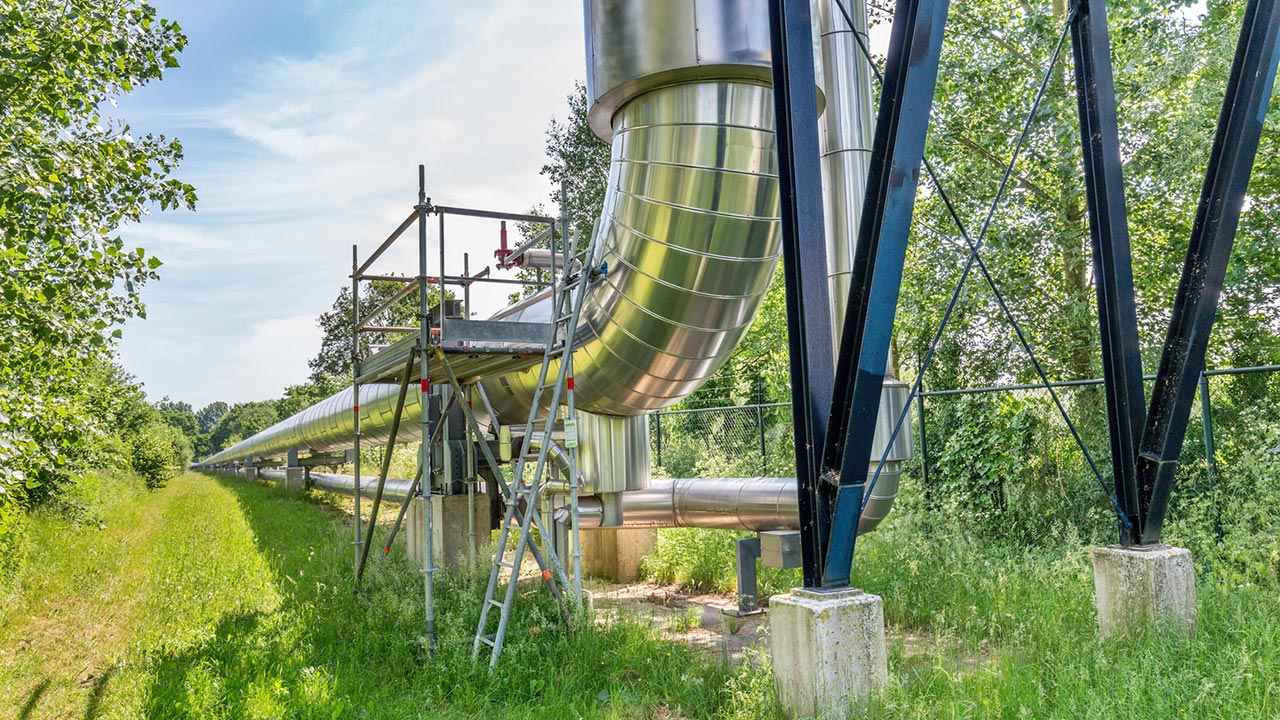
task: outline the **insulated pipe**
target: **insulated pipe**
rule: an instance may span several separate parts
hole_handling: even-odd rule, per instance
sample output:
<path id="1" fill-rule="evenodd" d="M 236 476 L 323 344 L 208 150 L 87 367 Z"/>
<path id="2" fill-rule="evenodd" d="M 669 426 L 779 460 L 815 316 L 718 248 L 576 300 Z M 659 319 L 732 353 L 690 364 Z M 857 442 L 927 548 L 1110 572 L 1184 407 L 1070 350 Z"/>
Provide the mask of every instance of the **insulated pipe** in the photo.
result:
<path id="1" fill-rule="evenodd" d="M 820 147 L 824 194 L 825 232 L 827 247 L 828 279 L 834 345 L 838 346 L 842 332 L 852 273 L 852 262 L 862 215 L 874 123 L 870 69 L 851 29 L 833 0 L 817 0 L 816 22 L 820 33 L 819 53 L 820 83 L 827 100 L 820 127 Z M 867 44 L 867 17 L 865 0 L 846 2 L 858 33 Z"/>
<path id="2" fill-rule="evenodd" d="M 754 478 L 696 478 L 653 481 L 649 488 L 622 493 L 623 520 L 621 528 L 695 527 L 755 531 L 788 530 L 800 529 L 795 478 L 758 477 Z M 579 500 L 579 525 L 581 529 L 600 529 L 604 527 L 604 509 L 598 497 L 586 497 Z M 900 474 L 900 463 L 889 462 L 881 474 L 875 488 L 891 500 L 896 495 Z M 873 507 L 888 509 L 887 505 L 869 505 L 859 524 L 859 534 L 870 532 L 885 516 L 871 512 Z M 557 520 L 567 521 L 567 507 L 557 509 Z"/>
<path id="3" fill-rule="evenodd" d="M 612 120 L 613 156 L 608 190 L 597 232 L 598 254 L 590 264 L 607 266 L 608 272 L 590 291 L 581 312 L 574 360 L 576 405 L 579 409 L 603 415 L 639 415 L 670 406 L 698 389 L 724 364 L 748 328 L 771 281 L 780 252 L 777 187 L 771 91 L 756 81 L 698 80 L 651 90 L 624 103 Z M 482 382 L 491 403 L 501 418 L 523 418 L 527 413 L 539 378 L 537 367 Z M 502 319 L 549 322 L 550 301 L 544 300 L 498 316 Z"/>
<path id="4" fill-rule="evenodd" d="M 313 472 L 309 474 L 311 486 L 331 492 L 353 496 L 355 492 L 355 476 Z M 387 478 L 382 497 L 387 500 L 402 501 L 407 497 L 413 480 Z M 378 482 L 376 477 L 363 477 L 361 484 L 361 492 L 376 490 Z M 260 471 L 260 476 L 279 480 L 285 478 L 285 472 L 276 470 Z"/>

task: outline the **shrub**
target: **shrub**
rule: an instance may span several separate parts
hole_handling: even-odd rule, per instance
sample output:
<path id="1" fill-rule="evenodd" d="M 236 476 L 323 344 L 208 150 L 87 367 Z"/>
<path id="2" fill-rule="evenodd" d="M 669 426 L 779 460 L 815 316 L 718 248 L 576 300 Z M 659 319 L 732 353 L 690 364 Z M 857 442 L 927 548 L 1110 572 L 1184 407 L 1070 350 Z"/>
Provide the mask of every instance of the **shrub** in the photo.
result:
<path id="1" fill-rule="evenodd" d="M 156 422 L 143 427 L 132 440 L 132 449 L 130 460 L 133 469 L 142 476 L 149 488 L 156 489 L 164 486 L 171 477 L 190 462 L 192 450 L 189 442 L 179 430 L 171 426 Z"/>

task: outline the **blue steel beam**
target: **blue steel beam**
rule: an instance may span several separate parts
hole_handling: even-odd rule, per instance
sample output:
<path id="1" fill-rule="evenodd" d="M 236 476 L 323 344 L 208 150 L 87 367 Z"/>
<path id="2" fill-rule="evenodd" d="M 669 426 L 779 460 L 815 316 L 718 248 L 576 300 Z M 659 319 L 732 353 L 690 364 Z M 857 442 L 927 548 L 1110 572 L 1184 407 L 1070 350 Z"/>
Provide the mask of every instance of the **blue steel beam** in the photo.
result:
<path id="1" fill-rule="evenodd" d="M 1280 54 L 1280 9 L 1275 0 L 1250 0 L 1247 6 L 1193 228 L 1137 458 L 1139 488 L 1142 498 L 1141 543 L 1158 544 L 1199 377 L 1203 370 L 1206 349 L 1271 95 Z"/>
<path id="2" fill-rule="evenodd" d="M 779 164 L 780 207 L 791 376 L 794 435 L 804 586 L 817 588 L 821 581 L 829 507 L 819 492 L 818 474 L 833 384 L 831 323 L 828 304 L 821 176 L 819 154 L 816 85 L 809 0 L 769 0 L 776 133 Z"/>
<path id="3" fill-rule="evenodd" d="M 876 423 L 933 98 L 949 0 L 898 0 L 895 8 L 884 83 L 879 106 L 862 219 L 854 255 L 851 284 L 835 375 L 835 389 L 823 452 L 822 491 L 835 493 L 821 586 L 833 589 L 848 586 Z"/>
<path id="4" fill-rule="evenodd" d="M 1122 545 L 1136 543 L 1140 508 L 1135 456 L 1145 419 L 1145 397 L 1123 179 L 1114 84 L 1112 72 L 1105 0 L 1077 0 L 1071 30 L 1091 243 L 1094 268 L 1114 482 L 1117 502 L 1128 522 L 1119 522 Z"/>

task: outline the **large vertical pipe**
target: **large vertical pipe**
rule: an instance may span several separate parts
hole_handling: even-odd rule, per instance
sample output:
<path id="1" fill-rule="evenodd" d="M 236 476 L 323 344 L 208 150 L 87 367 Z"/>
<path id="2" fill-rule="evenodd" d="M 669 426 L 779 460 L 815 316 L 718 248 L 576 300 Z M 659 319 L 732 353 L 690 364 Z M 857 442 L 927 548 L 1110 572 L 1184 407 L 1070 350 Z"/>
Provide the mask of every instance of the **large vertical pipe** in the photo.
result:
<path id="1" fill-rule="evenodd" d="M 852 277 L 852 266 L 865 197 L 874 121 L 872 71 L 855 33 L 861 36 L 861 45 L 869 47 L 866 0 L 848 0 L 843 4 L 850 14 L 847 20 L 834 0 L 815 0 L 818 39 L 819 80 L 825 99 L 819 141 L 822 168 L 828 275 L 832 327 L 833 353 L 838 352 Z M 892 360 L 887 371 L 878 415 L 869 477 L 883 456 L 887 465 L 872 489 L 858 527 L 861 534 L 874 529 L 888 513 L 898 493 L 899 462 L 912 456 L 911 425 L 906 423 L 887 456 L 885 446 L 908 395 L 909 387 L 893 378 Z"/>
<path id="2" fill-rule="evenodd" d="M 870 68 L 854 36 L 857 31 L 867 43 L 867 16 L 865 0 L 851 0 L 845 4 L 856 27 L 851 29 L 833 0 L 816 0 L 819 39 L 820 81 L 826 102 L 820 126 L 820 150 L 824 189 L 825 230 L 833 343 L 839 347 L 852 270 L 852 262 L 865 192 L 874 120 Z"/>

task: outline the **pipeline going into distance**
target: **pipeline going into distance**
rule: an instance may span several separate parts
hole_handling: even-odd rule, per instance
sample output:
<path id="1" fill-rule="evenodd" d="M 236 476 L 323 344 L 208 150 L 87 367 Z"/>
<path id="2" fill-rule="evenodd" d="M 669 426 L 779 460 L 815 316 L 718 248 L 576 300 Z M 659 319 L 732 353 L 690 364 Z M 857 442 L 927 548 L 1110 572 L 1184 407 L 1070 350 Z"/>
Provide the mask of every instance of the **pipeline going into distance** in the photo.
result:
<path id="1" fill-rule="evenodd" d="M 748 329 L 775 274 L 781 243 L 767 8 L 763 0 L 586 0 L 589 121 L 594 133 L 613 146 L 607 192 L 596 229 L 597 261 L 607 264 L 608 274 L 588 290 L 573 348 L 577 408 L 584 413 L 581 472 L 586 492 L 617 493 L 620 513 L 602 512 L 599 524 L 688 524 L 742 528 L 722 518 L 742 516 L 743 480 L 707 479 L 650 482 L 646 413 L 672 406 L 698 389 L 723 366 Z M 817 59 L 824 108 L 822 142 L 830 285 L 837 344 L 863 196 L 872 120 L 869 71 L 832 0 L 819 0 Z M 200 462 L 201 467 L 279 457 L 291 452 L 324 453 L 351 448 L 355 434 L 352 390 L 347 389 Z M 537 366 L 501 375 L 475 375 L 492 410 L 487 424 L 522 428 L 538 377 Z M 386 445 L 399 386 L 382 383 L 360 386 L 359 411 L 362 445 Z M 859 528 L 871 530 L 888 512 L 897 493 L 899 466 L 911 453 L 910 423 L 892 447 Z M 778 529 L 796 527 L 794 478 L 762 478 L 751 482 L 790 497 L 749 513 L 757 525 Z M 907 395 L 905 386 L 887 378 L 877 428 L 877 461 Z M 550 322 L 551 300 L 546 292 L 497 313 L 497 320 Z M 407 397 L 398 440 L 420 439 L 421 407 L 416 391 Z M 405 362 L 414 345 L 408 337 L 369 359 L 385 366 Z M 597 501 L 583 502 L 583 528 L 592 526 Z M 865 27 L 865 3 L 853 2 L 856 18 Z M 319 486 L 340 490 L 344 483 L 321 481 Z"/>

